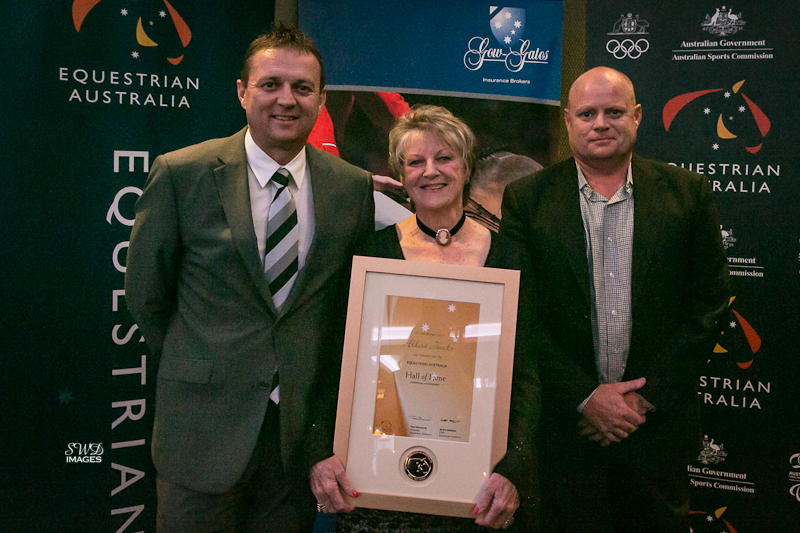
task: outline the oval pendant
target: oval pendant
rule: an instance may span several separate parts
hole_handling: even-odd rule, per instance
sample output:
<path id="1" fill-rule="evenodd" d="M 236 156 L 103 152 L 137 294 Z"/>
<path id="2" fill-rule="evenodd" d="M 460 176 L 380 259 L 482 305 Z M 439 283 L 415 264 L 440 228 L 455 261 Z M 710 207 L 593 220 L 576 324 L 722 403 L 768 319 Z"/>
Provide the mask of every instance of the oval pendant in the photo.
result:
<path id="1" fill-rule="evenodd" d="M 439 244 L 443 246 L 448 245 L 451 241 L 451 234 L 448 229 L 442 228 L 437 231 L 436 235 L 436 239 Z"/>

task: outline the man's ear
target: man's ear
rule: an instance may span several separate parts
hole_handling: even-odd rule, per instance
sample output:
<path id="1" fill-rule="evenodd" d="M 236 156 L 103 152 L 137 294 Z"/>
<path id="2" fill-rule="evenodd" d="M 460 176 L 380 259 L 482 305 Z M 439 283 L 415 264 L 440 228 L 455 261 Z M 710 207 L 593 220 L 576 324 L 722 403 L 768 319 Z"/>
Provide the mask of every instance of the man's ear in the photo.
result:
<path id="1" fill-rule="evenodd" d="M 237 95 L 241 105 L 244 107 L 244 99 L 246 87 L 244 83 L 243 83 L 241 79 L 237 79 Z"/>

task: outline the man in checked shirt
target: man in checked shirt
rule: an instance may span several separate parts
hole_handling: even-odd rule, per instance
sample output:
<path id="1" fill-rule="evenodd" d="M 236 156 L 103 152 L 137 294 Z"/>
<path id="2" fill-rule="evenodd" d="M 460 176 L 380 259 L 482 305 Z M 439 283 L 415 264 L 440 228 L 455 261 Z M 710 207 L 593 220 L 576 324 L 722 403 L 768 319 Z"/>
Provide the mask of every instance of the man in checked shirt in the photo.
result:
<path id="1" fill-rule="evenodd" d="M 545 531 L 631 532 L 635 531 L 688 532 L 689 486 L 684 470 L 703 448 L 696 383 L 728 303 L 728 272 L 710 185 L 705 178 L 679 168 L 639 157 L 633 151 L 642 110 L 627 75 L 601 66 L 585 73 L 572 85 L 564 117 L 574 157 L 512 184 L 505 190 L 500 231 L 524 243 L 532 256 L 540 315 L 560 354 L 539 364 L 542 383 L 542 508 Z"/>

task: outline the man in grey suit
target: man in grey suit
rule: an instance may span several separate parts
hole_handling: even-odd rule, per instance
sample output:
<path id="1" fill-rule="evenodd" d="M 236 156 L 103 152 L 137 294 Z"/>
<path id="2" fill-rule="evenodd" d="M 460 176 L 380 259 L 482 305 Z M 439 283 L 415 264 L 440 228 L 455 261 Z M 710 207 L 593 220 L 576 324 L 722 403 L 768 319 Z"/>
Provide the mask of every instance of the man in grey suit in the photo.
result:
<path id="1" fill-rule="evenodd" d="M 321 503 L 331 512 L 352 509 L 342 501 L 340 490 L 352 491 L 338 461 L 331 456 L 346 299 L 346 281 L 355 242 L 373 230 L 374 214 L 371 175 L 305 143 L 326 100 L 322 59 L 311 41 L 297 30 L 280 26 L 251 43 L 237 87 L 249 126 L 231 137 L 209 141 L 157 157 L 138 203 L 127 259 L 126 301 L 159 365 L 152 453 L 157 472 L 158 532 L 255 531 L 310 531 Z"/>
<path id="2" fill-rule="evenodd" d="M 542 386 L 542 507 L 545 531 L 580 532 L 688 531 L 689 484 L 684 471 L 702 447 L 696 383 L 728 303 L 728 272 L 710 185 L 705 178 L 676 167 L 642 158 L 632 153 L 643 111 L 635 99 L 633 84 L 623 73 L 600 66 L 581 75 L 571 87 L 564 117 L 574 157 L 508 186 L 502 206 L 501 231 L 525 243 L 532 256 L 540 317 L 558 347 L 557 354 L 539 363 Z"/>

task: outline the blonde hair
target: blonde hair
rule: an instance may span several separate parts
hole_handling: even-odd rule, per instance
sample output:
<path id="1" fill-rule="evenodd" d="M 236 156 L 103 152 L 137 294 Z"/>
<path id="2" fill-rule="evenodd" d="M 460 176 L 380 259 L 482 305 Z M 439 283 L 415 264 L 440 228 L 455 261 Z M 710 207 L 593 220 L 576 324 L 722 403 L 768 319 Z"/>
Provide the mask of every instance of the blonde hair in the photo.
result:
<path id="1" fill-rule="evenodd" d="M 429 105 L 421 105 L 417 104 L 406 114 L 397 118 L 393 127 L 389 134 L 389 164 L 394 175 L 402 181 L 405 158 L 406 146 L 411 133 L 418 132 L 432 134 L 457 151 L 467 170 L 467 178 L 465 186 L 465 199 L 467 195 L 467 186 L 474 171 L 476 159 L 475 150 L 476 143 L 474 134 L 466 124 L 444 107 Z"/>

